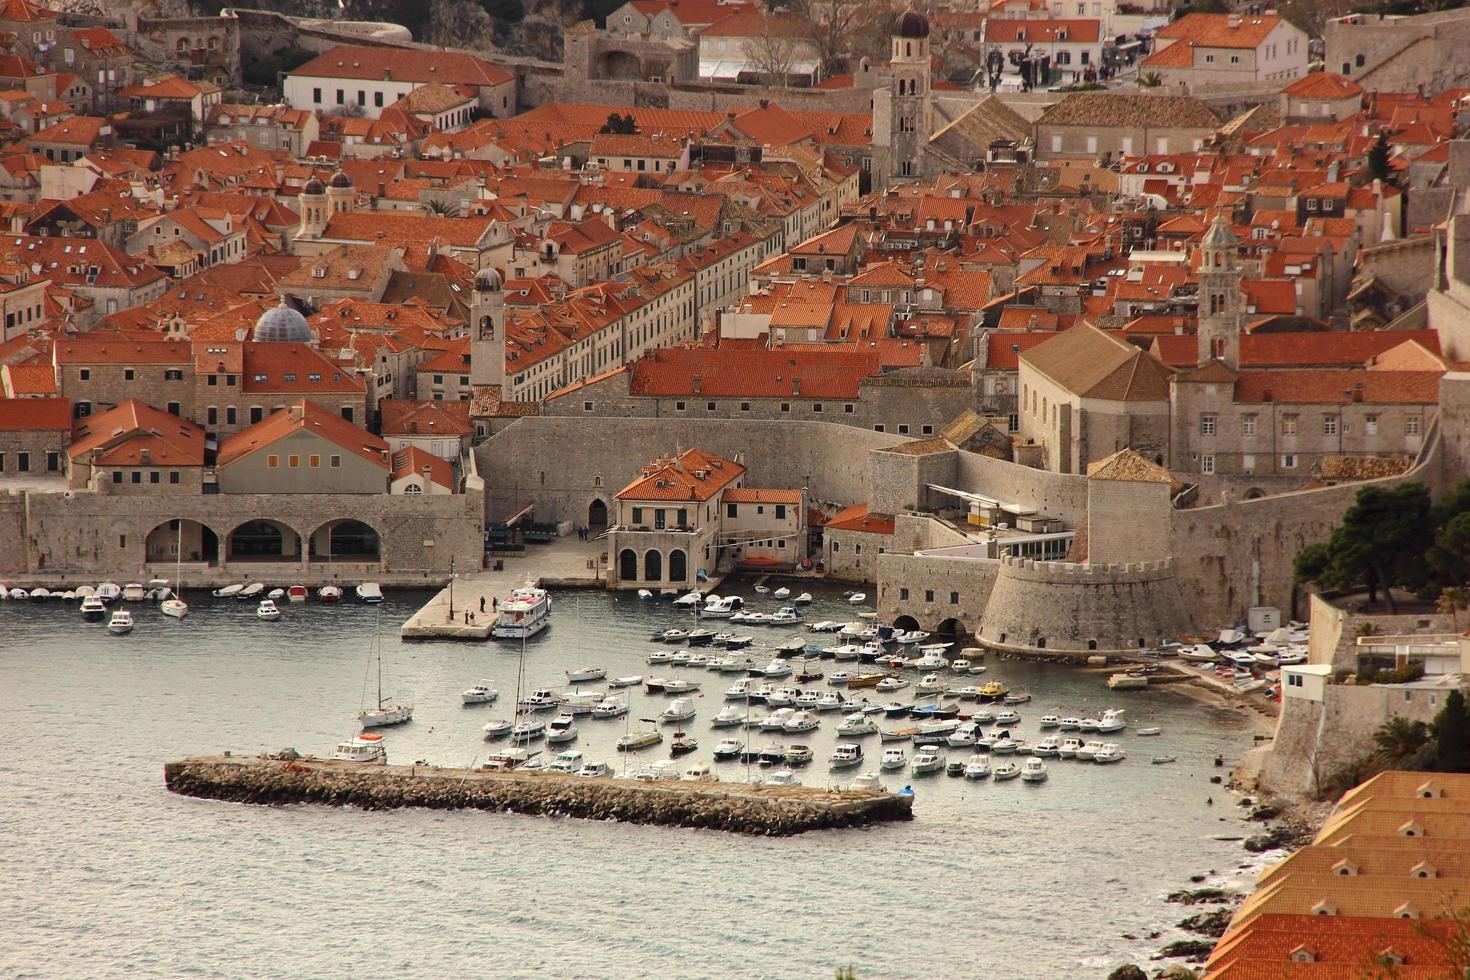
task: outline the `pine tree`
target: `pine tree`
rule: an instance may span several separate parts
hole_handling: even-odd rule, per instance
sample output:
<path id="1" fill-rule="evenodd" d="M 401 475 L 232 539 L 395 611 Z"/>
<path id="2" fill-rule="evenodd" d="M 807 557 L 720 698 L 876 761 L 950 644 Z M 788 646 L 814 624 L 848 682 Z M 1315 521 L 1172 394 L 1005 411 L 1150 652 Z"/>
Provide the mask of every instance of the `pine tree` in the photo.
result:
<path id="1" fill-rule="evenodd" d="M 1435 737 L 1434 769 L 1447 772 L 1470 772 L 1470 709 L 1462 692 L 1457 689 L 1449 693 L 1441 710 L 1431 726 Z"/>

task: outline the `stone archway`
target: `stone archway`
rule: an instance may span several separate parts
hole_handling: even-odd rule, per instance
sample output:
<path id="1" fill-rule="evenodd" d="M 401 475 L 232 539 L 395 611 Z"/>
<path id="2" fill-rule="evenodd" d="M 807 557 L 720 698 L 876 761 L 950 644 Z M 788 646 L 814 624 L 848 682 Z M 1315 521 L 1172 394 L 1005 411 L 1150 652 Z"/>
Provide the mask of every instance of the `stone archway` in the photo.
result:
<path id="1" fill-rule="evenodd" d="M 895 630 L 908 632 L 918 630 L 920 627 L 918 622 L 914 617 L 906 615 L 901 615 L 894 620 L 893 626 Z"/>
<path id="2" fill-rule="evenodd" d="M 596 498 L 590 504 L 588 510 L 587 527 L 594 531 L 600 531 L 608 526 L 609 511 L 607 503 L 602 498 Z"/>
<path id="3" fill-rule="evenodd" d="M 669 581 L 675 583 L 683 583 L 688 579 L 687 560 L 686 553 L 681 549 L 676 549 L 670 552 L 668 560 L 669 570 Z"/>
<path id="4" fill-rule="evenodd" d="M 258 519 L 245 522 L 235 527 L 226 537 L 226 561 L 299 561 L 302 549 L 301 537 L 294 529 L 279 521 L 268 519 Z"/>
<path id="5" fill-rule="evenodd" d="M 326 523 L 317 528 L 311 536 L 309 547 L 310 561 L 361 561 L 375 562 L 381 560 L 381 538 L 377 530 L 367 523 L 352 518 L 341 518 Z"/>
<path id="6" fill-rule="evenodd" d="M 638 581 L 638 559 L 635 551 L 631 549 L 623 549 L 619 554 L 619 580 L 629 582 Z"/>
<path id="7" fill-rule="evenodd" d="M 644 554 L 644 580 L 651 582 L 659 582 L 663 580 L 663 572 L 662 568 L 663 560 L 662 553 L 651 548 Z"/>
<path id="8" fill-rule="evenodd" d="M 962 622 L 957 618 L 950 618 L 941 621 L 933 632 L 936 638 L 948 641 L 955 641 L 967 635 L 968 631 Z"/>
<path id="9" fill-rule="evenodd" d="M 216 565 L 220 557 L 219 537 L 212 529 L 198 521 L 190 519 L 172 519 L 156 526 L 147 535 L 145 541 L 145 560 L 150 564 L 164 565 L 168 563 L 185 562 L 197 564 L 202 562 L 210 566 Z"/>

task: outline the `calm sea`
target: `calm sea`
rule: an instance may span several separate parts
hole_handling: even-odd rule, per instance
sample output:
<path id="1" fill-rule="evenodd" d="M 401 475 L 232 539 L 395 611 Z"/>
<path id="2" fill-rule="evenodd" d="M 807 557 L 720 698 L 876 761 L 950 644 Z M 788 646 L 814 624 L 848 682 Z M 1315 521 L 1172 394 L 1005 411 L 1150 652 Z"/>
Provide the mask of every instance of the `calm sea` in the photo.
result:
<path id="1" fill-rule="evenodd" d="M 488 751 L 479 727 L 511 708 L 519 647 L 490 644 L 400 644 L 395 630 L 426 596 L 392 592 L 383 607 L 291 605 L 280 623 L 257 622 L 252 605 L 191 594 L 192 615 L 178 624 L 137 603 L 137 630 L 123 638 L 81 621 L 74 604 L 7 602 L 0 606 L 0 669 L 8 718 L 0 771 L 0 975 L 27 977 L 181 976 L 826 977 L 850 963 L 860 978 L 978 975 L 1037 978 L 1101 976 L 1121 962 L 1144 959 L 1184 911 L 1161 898 L 1199 871 L 1245 881 L 1241 845 L 1213 838 L 1245 831 L 1230 797 L 1208 781 L 1217 752 L 1233 758 L 1250 745 L 1250 734 L 1233 715 L 1163 691 L 1109 693 L 1099 674 L 992 659 L 987 676 L 1035 694 L 1017 731 L 1035 740 L 1043 713 L 1089 714 L 1124 706 L 1132 723 L 1162 726 L 1162 738 L 1121 737 L 1131 757 L 1114 768 L 1054 760 L 1044 786 L 883 774 L 890 789 L 911 781 L 917 794 L 913 823 L 779 839 L 500 814 L 250 807 L 178 798 L 163 790 L 161 763 L 182 754 L 291 748 L 322 755 L 355 730 L 354 717 L 371 685 L 375 630 L 381 633 L 386 689 L 415 697 L 415 720 L 387 735 L 391 761 L 467 765 Z M 551 629 L 527 646 L 527 685 L 565 689 L 563 670 L 594 663 L 618 674 L 677 674 L 702 681 L 695 760 L 705 760 L 721 734 L 708 727 L 733 676 L 645 665 L 651 631 L 689 616 L 624 595 L 572 591 L 557 596 Z M 624 722 L 587 720 L 576 748 L 613 764 Z M 827 785 L 833 713 L 808 741 L 820 760 L 801 775 L 808 785 Z M 462 708 L 458 692 L 485 678 L 503 690 L 501 705 Z M 851 618 L 836 592 L 821 594 L 807 619 Z M 757 657 L 792 630 L 754 626 Z M 651 717 L 668 699 L 635 695 L 633 717 Z M 718 765 L 724 778 L 743 778 L 745 765 Z M 1149 765 L 1157 754 L 1177 755 L 1176 765 Z"/>

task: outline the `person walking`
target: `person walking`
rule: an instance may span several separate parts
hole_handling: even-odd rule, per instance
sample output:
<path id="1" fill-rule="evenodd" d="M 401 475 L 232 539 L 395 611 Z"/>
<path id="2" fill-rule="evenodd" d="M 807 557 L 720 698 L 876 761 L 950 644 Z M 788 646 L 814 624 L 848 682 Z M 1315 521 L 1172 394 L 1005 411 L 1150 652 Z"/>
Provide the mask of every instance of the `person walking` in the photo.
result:
<path id="1" fill-rule="evenodd" d="M 484 613 L 485 609 L 485 597 L 481 596 L 479 602 L 480 612 Z"/>

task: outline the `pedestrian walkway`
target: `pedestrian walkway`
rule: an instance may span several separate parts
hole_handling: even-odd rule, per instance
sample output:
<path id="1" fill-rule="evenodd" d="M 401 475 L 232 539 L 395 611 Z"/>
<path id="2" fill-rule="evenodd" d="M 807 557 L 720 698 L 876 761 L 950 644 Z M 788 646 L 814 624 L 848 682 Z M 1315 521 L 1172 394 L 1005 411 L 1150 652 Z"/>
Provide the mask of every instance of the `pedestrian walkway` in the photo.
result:
<path id="1" fill-rule="evenodd" d="M 495 619 L 494 602 L 507 596 L 511 590 L 530 582 L 549 588 L 600 587 L 602 583 L 604 542 L 600 540 L 582 541 L 576 536 L 569 536 L 545 545 L 530 545 L 522 556 L 502 558 L 503 568 L 498 571 L 489 569 L 457 574 L 455 580 L 438 593 L 405 623 L 400 632 L 403 639 L 439 639 L 488 640 Z"/>

